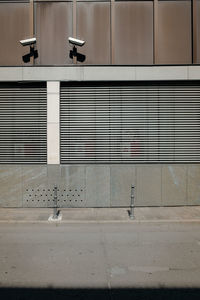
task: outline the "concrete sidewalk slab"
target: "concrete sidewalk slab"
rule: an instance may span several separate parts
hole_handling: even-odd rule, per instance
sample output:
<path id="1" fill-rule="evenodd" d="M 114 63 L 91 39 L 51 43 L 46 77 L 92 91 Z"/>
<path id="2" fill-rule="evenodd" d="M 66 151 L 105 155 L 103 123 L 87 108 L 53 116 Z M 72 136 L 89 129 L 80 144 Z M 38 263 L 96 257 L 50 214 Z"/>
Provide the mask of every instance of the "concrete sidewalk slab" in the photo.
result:
<path id="1" fill-rule="evenodd" d="M 130 220 L 129 215 L 129 208 L 70 208 L 60 209 L 62 216 L 58 221 L 63 223 L 74 222 L 134 222 L 200 222 L 200 206 L 193 206 L 189 207 L 184 206 L 184 207 L 138 207 L 134 209 L 134 220 Z M 35 223 L 40 222 L 38 223 L 48 222 L 50 215 L 52 215 L 53 209 L 49 208 L 0 208 L 0 222 L 22 223 L 25 222 Z"/>

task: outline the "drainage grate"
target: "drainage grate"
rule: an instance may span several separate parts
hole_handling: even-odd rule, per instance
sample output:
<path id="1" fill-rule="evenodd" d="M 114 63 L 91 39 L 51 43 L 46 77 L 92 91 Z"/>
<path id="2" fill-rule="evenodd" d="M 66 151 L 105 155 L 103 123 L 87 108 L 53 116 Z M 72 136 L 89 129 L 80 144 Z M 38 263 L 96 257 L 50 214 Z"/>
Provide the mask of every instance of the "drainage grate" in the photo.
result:
<path id="1" fill-rule="evenodd" d="M 53 207 L 54 205 L 54 187 L 50 186 L 52 187 L 42 188 L 25 188 L 23 200 L 23 206 L 26 207 Z M 64 187 L 59 187 L 59 185 L 57 190 L 58 202 L 58 208 L 71 207 L 84 207 L 86 206 L 85 195 L 85 191 L 83 187 L 76 188 Z"/>

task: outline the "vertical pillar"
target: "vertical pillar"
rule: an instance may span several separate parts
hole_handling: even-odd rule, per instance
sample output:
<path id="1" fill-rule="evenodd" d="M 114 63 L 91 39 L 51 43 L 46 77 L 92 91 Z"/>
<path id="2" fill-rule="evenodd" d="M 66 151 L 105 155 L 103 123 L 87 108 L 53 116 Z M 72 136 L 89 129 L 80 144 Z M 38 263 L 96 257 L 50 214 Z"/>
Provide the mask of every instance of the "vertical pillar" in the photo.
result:
<path id="1" fill-rule="evenodd" d="M 30 37 L 33 37 L 34 35 L 34 0 L 30 0 L 30 5 L 29 3 L 30 7 L 29 9 L 30 13 L 30 18 L 29 16 L 30 22 Z M 34 64 L 34 57 L 31 57 L 30 59 L 30 63 L 33 64 Z"/>
<path id="2" fill-rule="evenodd" d="M 77 5 L 76 0 L 73 0 L 73 38 L 76 38 L 77 34 Z M 75 55 L 73 58 L 73 63 L 76 64 L 77 64 L 77 58 Z"/>
<path id="3" fill-rule="evenodd" d="M 111 43 L 110 48 L 111 46 L 111 64 L 114 64 L 115 62 L 114 58 L 115 52 L 114 54 L 115 46 L 115 0 L 111 0 L 110 14 L 111 26 L 110 24 L 111 28 Z"/>
<path id="4" fill-rule="evenodd" d="M 197 38 L 198 34 L 197 25 L 197 4 L 196 0 L 193 0 L 192 3 L 192 24 L 193 22 L 192 27 L 193 32 L 192 35 L 192 52 L 193 50 L 192 57 L 192 62 L 193 64 L 197 63 Z"/>
<path id="5" fill-rule="evenodd" d="M 153 64 L 156 64 L 158 60 L 158 0 L 154 0 L 154 19 L 153 17 L 154 23 L 154 27 L 153 48 L 154 48 L 153 51 Z"/>
<path id="6" fill-rule="evenodd" d="M 47 163 L 50 164 L 60 164 L 60 82 L 58 81 L 48 81 L 47 84 Z"/>

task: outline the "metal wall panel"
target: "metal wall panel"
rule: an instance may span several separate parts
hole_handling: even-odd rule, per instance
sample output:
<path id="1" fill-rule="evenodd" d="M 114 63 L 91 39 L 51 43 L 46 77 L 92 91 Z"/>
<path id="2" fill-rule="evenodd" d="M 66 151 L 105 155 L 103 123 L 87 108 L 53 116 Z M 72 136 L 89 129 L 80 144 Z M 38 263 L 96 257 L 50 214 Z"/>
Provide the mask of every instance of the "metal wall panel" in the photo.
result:
<path id="1" fill-rule="evenodd" d="M 61 163 L 161 163 L 200 162 L 200 126 L 199 121 L 200 109 L 200 86 L 195 83 L 126 83 L 108 83 L 100 84 L 84 83 L 63 85 L 61 88 Z"/>
<path id="2" fill-rule="evenodd" d="M 68 2 L 45 2 L 37 3 L 36 16 L 37 23 L 36 30 L 36 35 L 38 40 L 37 45 L 39 56 L 37 60 L 37 64 L 47 65 L 66 64 L 70 64 L 71 60 L 69 56 L 70 47 L 68 41 L 68 37 L 72 35 L 72 3 Z"/>
<path id="3" fill-rule="evenodd" d="M 158 1 L 158 26 L 157 33 L 158 31 L 157 42 L 157 54 L 155 58 L 155 64 L 188 64 L 192 63 L 191 36 L 191 0 L 179 1 L 165 1 Z"/>
<path id="4" fill-rule="evenodd" d="M 7 163 L 15 164 L 24 163 L 46 163 L 47 159 L 46 131 L 47 129 L 47 102 L 46 89 L 44 85 L 12 84 L 1 84 L 0 87 L 0 163 L 4 164 Z"/>
<path id="5" fill-rule="evenodd" d="M 24 65 L 23 61 L 22 56 L 29 53 L 29 47 L 22 47 L 19 42 L 19 40 L 27 38 L 30 34 L 29 21 L 29 3 L 0 3 L 0 39 L 1 43 L 0 48 L 0 65 L 5 67 L 5 65 L 9 66 Z"/>
<path id="6" fill-rule="evenodd" d="M 77 37 L 86 41 L 85 45 L 80 48 L 79 46 L 78 50 L 81 54 L 85 55 L 85 59 L 84 64 L 110 64 L 110 3 L 100 3 L 94 2 L 96 3 L 86 2 L 78 2 L 77 5 Z"/>
<path id="7" fill-rule="evenodd" d="M 114 64 L 140 64 L 144 65 L 153 63 L 153 1 L 135 1 L 126 2 L 116 2 L 114 5 L 114 40 L 113 42 Z"/>
<path id="8" fill-rule="evenodd" d="M 196 63 L 200 64 L 200 0 L 197 0 L 196 3 L 196 25 L 195 23 L 196 27 L 196 49 L 197 47 L 196 52 Z"/>

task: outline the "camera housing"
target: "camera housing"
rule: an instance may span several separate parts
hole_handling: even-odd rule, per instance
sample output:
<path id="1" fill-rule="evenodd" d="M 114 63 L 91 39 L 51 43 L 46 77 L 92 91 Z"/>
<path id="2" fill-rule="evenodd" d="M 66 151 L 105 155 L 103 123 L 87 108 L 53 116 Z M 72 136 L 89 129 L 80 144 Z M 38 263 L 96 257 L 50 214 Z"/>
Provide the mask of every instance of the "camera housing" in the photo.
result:
<path id="1" fill-rule="evenodd" d="M 85 41 L 83 40 L 78 39 L 70 37 L 68 39 L 69 43 L 73 44 L 75 46 L 81 46 L 82 47 L 85 43 Z"/>
<path id="2" fill-rule="evenodd" d="M 36 38 L 34 37 L 35 38 L 23 39 L 25 40 L 20 40 L 20 44 L 23 46 L 30 46 L 36 43 Z"/>

